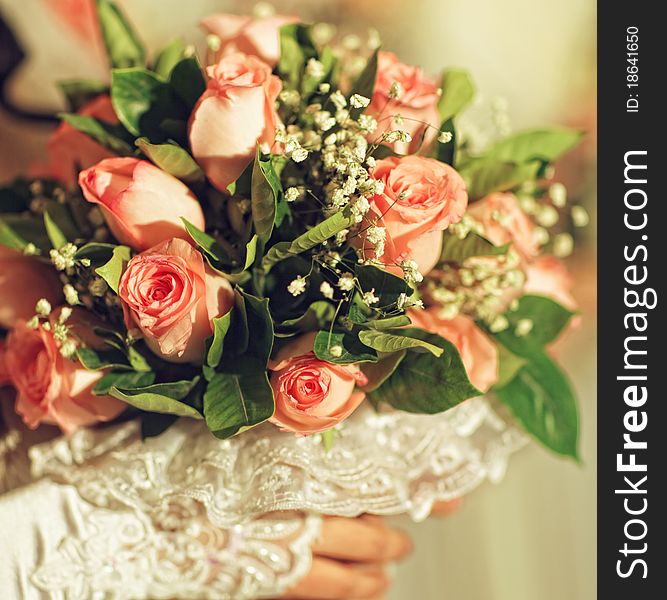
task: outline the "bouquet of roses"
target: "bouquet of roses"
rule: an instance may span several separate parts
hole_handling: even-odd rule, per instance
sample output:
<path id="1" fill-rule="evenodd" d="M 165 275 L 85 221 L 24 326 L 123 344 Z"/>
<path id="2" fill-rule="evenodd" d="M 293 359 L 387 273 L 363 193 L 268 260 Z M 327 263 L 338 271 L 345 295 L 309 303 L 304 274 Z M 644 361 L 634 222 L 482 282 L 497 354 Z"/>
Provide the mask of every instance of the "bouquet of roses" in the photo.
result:
<path id="1" fill-rule="evenodd" d="M 177 39 L 149 61 L 135 33 L 111 0 L 97 0 L 99 26 L 112 68 L 110 82 L 68 81 L 60 84 L 71 109 L 49 142 L 47 162 L 0 191 L 0 325 L 6 333 L 0 343 L 0 381 L 16 388 L 16 410 L 30 428 L 44 421 L 68 431 L 128 414 L 141 416 L 144 435 L 157 435 L 179 417 L 202 419 L 215 437 L 227 438 L 268 420 L 283 431 L 319 435 L 330 445 L 337 427 L 363 402 L 415 413 L 438 413 L 491 390 L 528 432 L 558 453 L 577 456 L 577 404 L 570 386 L 547 349 L 574 316 L 568 276 L 558 258 L 572 250 L 571 226 L 586 222 L 582 207 L 568 207 L 564 186 L 551 182 L 553 161 L 579 141 L 580 133 L 561 129 L 541 129 L 498 137 L 479 150 L 457 119 L 475 91 L 465 71 L 448 69 L 438 81 L 377 46 L 355 50 L 327 39 L 327 28 L 276 15 L 258 19 L 218 14 L 205 20 L 206 46 L 200 55 Z"/>

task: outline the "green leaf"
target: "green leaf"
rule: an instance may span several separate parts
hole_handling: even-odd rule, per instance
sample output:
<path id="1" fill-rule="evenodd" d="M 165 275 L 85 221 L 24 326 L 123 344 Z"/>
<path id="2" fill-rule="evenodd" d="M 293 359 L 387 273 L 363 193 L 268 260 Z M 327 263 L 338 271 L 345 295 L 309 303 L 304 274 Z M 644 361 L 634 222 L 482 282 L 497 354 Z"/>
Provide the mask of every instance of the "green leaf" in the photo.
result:
<path id="1" fill-rule="evenodd" d="M 375 295 L 379 297 L 380 301 L 376 307 L 387 307 L 395 304 L 402 293 L 410 297 L 413 291 L 406 281 L 379 268 L 371 265 L 358 265 L 355 270 L 358 281 L 362 291 L 367 292 L 374 290 Z"/>
<path id="2" fill-rule="evenodd" d="M 181 218 L 188 234 L 191 238 L 204 253 L 206 257 L 214 263 L 222 263 L 229 264 L 233 261 L 216 239 L 201 230 L 184 218 Z"/>
<path id="3" fill-rule="evenodd" d="M 378 55 L 379 49 L 376 49 L 369 59 L 365 67 L 354 84 L 350 95 L 357 94 L 366 98 L 371 99 L 373 94 L 377 74 L 378 62 Z M 350 118 L 356 119 L 364 112 L 365 108 L 356 108 L 350 107 Z"/>
<path id="4" fill-rule="evenodd" d="M 496 246 L 485 238 L 471 231 L 465 238 L 461 239 L 452 233 L 445 232 L 443 238 L 443 245 L 441 255 L 441 262 L 455 263 L 460 264 L 464 263 L 468 258 L 480 256 L 494 256 L 506 254 L 509 248 L 510 244 L 506 244 L 502 246 Z"/>
<path id="5" fill-rule="evenodd" d="M 43 215 L 45 227 L 49 238 L 54 249 L 59 249 L 66 245 L 68 241 L 58 226 L 50 216 L 48 210 L 45 210 Z"/>
<path id="6" fill-rule="evenodd" d="M 325 453 L 328 453 L 333 448 L 338 431 L 335 427 L 331 428 L 320 433 L 322 443 Z"/>
<path id="7" fill-rule="evenodd" d="M 141 388 L 152 385 L 155 379 L 155 374 L 151 372 L 119 371 L 110 371 L 102 376 L 94 386 L 93 391 L 94 395 L 108 395 L 112 387 L 120 389 L 132 389 Z"/>
<path id="8" fill-rule="evenodd" d="M 369 362 L 361 364 L 361 368 L 368 381 L 367 385 L 361 388 L 367 393 L 371 392 L 379 388 L 393 374 L 407 354 L 407 349 L 381 357 L 376 363 Z"/>
<path id="9" fill-rule="evenodd" d="M 106 83 L 94 80 L 78 79 L 61 81 L 57 85 L 65 97 L 70 111 L 77 112 L 92 100 L 99 96 L 108 92 L 108 86 Z"/>
<path id="10" fill-rule="evenodd" d="M 526 295 L 519 299 L 518 308 L 504 313 L 509 323 L 509 328 L 494 334 L 497 340 L 515 354 L 525 358 L 530 358 L 534 352 L 540 351 L 544 346 L 556 340 L 571 319 L 574 313 L 546 296 Z M 532 327 L 529 332 L 524 335 L 517 335 L 517 328 L 520 321 L 532 321 Z"/>
<path id="11" fill-rule="evenodd" d="M 143 412 L 140 414 L 141 426 L 141 436 L 142 440 L 160 435 L 172 426 L 177 421 L 179 417 L 175 415 Z"/>
<path id="12" fill-rule="evenodd" d="M 126 263 L 130 260 L 131 254 L 130 248 L 126 246 L 116 246 L 113 251 L 111 259 L 106 263 L 94 270 L 96 273 L 105 280 L 111 289 L 118 294 L 118 286 Z"/>
<path id="13" fill-rule="evenodd" d="M 366 362 L 376 362 L 378 358 L 375 352 L 361 343 L 356 334 L 348 332 L 339 332 L 319 331 L 315 338 L 313 346 L 313 351 L 320 360 L 336 364 L 346 364 Z M 331 353 L 331 348 L 338 346 L 342 349 L 341 355 L 337 356 Z"/>
<path id="14" fill-rule="evenodd" d="M 140 66 L 145 65 L 145 52 L 136 35 L 114 2 L 107 0 L 96 0 L 99 25 L 106 48 L 111 66 L 117 68 Z"/>
<path id="15" fill-rule="evenodd" d="M 77 357 L 85 369 L 92 370 L 112 369 L 128 371 L 133 369 L 124 353 L 114 348 L 99 350 L 87 347 L 80 347 L 77 351 Z"/>
<path id="16" fill-rule="evenodd" d="M 517 374 L 526 363 L 526 359 L 522 358 L 511 352 L 504 346 L 501 344 L 497 344 L 499 364 L 498 371 L 498 379 L 494 386 L 496 388 L 500 388 L 508 384 Z"/>
<path id="17" fill-rule="evenodd" d="M 329 239 L 344 229 L 348 228 L 355 222 L 353 217 L 345 212 L 341 211 L 329 217 L 291 242 L 279 242 L 269 249 L 262 262 L 263 269 L 268 272 L 277 263 L 292 256 L 295 256 L 320 244 Z"/>
<path id="18" fill-rule="evenodd" d="M 183 59 L 174 66 L 169 77 L 169 81 L 176 94 L 185 104 L 188 114 L 191 113 L 197 101 L 204 92 L 206 88 L 206 80 L 200 63 L 196 56 L 191 56 Z"/>
<path id="19" fill-rule="evenodd" d="M 247 351 L 250 337 L 245 299 L 238 287 L 234 291 L 234 298 L 235 302 L 233 310 L 231 312 L 231 321 L 227 336 L 235 343 L 226 345 L 224 349 L 224 356 L 240 357 Z"/>
<path id="20" fill-rule="evenodd" d="M 74 258 L 79 261 L 85 259 L 90 260 L 91 266 L 95 267 L 100 266 L 108 262 L 111 258 L 116 245 L 107 243 L 103 243 L 91 242 L 79 248 L 75 254 Z"/>
<path id="21" fill-rule="evenodd" d="M 218 372 L 214 374 L 210 380 L 204 396 L 203 410 L 207 426 L 216 437 L 225 439 L 251 428 L 267 420 L 273 415 L 275 407 L 273 393 L 265 369 L 259 364 L 247 364 L 248 368 L 243 373 L 228 373 Z"/>
<path id="22" fill-rule="evenodd" d="M 185 56 L 186 47 L 182 39 L 176 38 L 161 50 L 156 58 L 154 68 L 155 73 L 164 79 L 168 79 L 173 69 Z"/>
<path id="23" fill-rule="evenodd" d="M 443 354 L 444 350 L 440 347 L 420 339 L 410 337 L 401 333 L 390 333 L 382 331 L 372 330 L 363 330 L 359 332 L 359 339 L 365 345 L 383 353 L 392 353 L 407 349 L 418 350 L 426 350 L 438 358 Z"/>
<path id="24" fill-rule="evenodd" d="M 247 293 L 242 290 L 237 291 L 243 297 L 247 318 L 247 323 L 249 335 L 248 345 L 244 359 L 248 357 L 252 357 L 256 359 L 265 367 L 272 352 L 274 336 L 273 327 L 273 321 L 269 309 L 269 300 L 265 298 L 261 299 Z"/>
<path id="25" fill-rule="evenodd" d="M 410 318 L 406 315 L 397 315 L 399 316 L 387 317 L 387 318 L 371 320 L 366 322 L 366 325 L 370 328 L 378 330 L 382 330 L 386 329 L 406 326 L 410 324 L 411 322 Z"/>
<path id="26" fill-rule="evenodd" d="M 307 99 L 314 93 L 318 91 L 319 85 L 323 82 L 330 81 L 337 66 L 337 60 L 331 48 L 327 46 L 322 49 L 318 59 L 322 66 L 322 76 L 314 77 L 306 71 L 303 76 L 301 84 L 301 94 L 303 98 Z"/>
<path id="27" fill-rule="evenodd" d="M 494 157 L 477 157 L 467 161 L 457 167 L 467 184 L 469 197 L 477 200 L 495 191 L 505 191 L 513 188 L 526 181 L 535 179 L 540 168 L 540 164 L 538 161 L 527 163 L 523 163 L 501 160 Z"/>
<path id="28" fill-rule="evenodd" d="M 157 166 L 164 171 L 188 183 L 203 181 L 204 177 L 204 173 L 191 155 L 182 147 L 174 143 L 153 144 L 146 138 L 138 138 L 135 143 L 150 160 Z"/>
<path id="29" fill-rule="evenodd" d="M 126 134 L 122 127 L 104 122 L 91 116 L 67 113 L 61 113 L 59 116 L 62 120 L 74 128 L 90 137 L 96 142 L 115 153 L 121 155 L 132 155 L 132 147 L 125 138 Z"/>
<path id="30" fill-rule="evenodd" d="M 254 263 L 257 255 L 258 245 L 258 237 L 256 234 L 247 242 L 246 247 L 245 256 L 243 264 L 243 271 L 248 270 Z"/>
<path id="31" fill-rule="evenodd" d="M 437 335 L 427 333 L 418 329 L 406 329 L 406 334 L 442 348 L 444 352 L 439 358 L 429 353 L 407 353 L 394 372 L 381 386 L 368 395 L 373 402 L 385 402 L 396 408 L 407 412 L 432 414 L 445 411 L 470 398 L 482 394 L 470 382 L 458 351 L 453 344 Z"/>
<path id="32" fill-rule="evenodd" d="M 222 357 L 224 346 L 224 341 L 231 324 L 231 315 L 232 311 L 230 311 L 224 315 L 217 317 L 212 320 L 214 332 L 207 353 L 207 363 L 209 366 L 214 368 L 218 366 Z"/>
<path id="33" fill-rule="evenodd" d="M 161 125 L 166 119 L 179 119 L 181 111 L 171 86 L 152 72 L 141 68 L 128 68 L 112 70 L 111 97 L 114 109 L 119 119 L 129 132 L 136 136 L 145 136 L 154 141 L 162 141 L 166 137 Z"/>
<path id="34" fill-rule="evenodd" d="M 441 87 L 442 89 L 442 94 L 438 103 L 438 109 L 441 122 L 445 122 L 450 120 L 472 101 L 475 93 L 475 89 L 469 74 L 467 71 L 460 69 L 448 69 L 443 74 Z"/>
<path id="35" fill-rule="evenodd" d="M 306 25 L 299 23 L 283 25 L 280 29 L 280 57 L 277 68 L 287 86 L 293 89 L 299 89 L 307 59 L 317 57 L 317 52 L 310 36 L 310 28 Z"/>
<path id="36" fill-rule="evenodd" d="M 570 385 L 565 376 L 546 354 L 541 352 L 533 354 L 527 363 L 509 383 L 496 391 L 497 396 L 509 409 L 513 415 L 529 433 L 548 448 L 557 453 L 574 458 L 578 458 L 578 433 L 579 423 L 577 403 Z"/>
<path id="37" fill-rule="evenodd" d="M 251 187 L 251 202 L 253 223 L 260 240 L 267 242 L 271 236 L 276 216 L 277 203 L 282 193 L 282 186 L 280 180 L 274 170 L 271 156 L 263 158 L 258 145 L 252 172 Z"/>
<path id="38" fill-rule="evenodd" d="M 125 402 L 139 409 L 151 412 L 155 412 L 202 419 L 202 415 L 197 409 L 182 401 L 192 392 L 199 382 L 200 377 L 196 377 L 192 380 L 185 380 L 173 382 L 153 384 L 145 387 L 129 389 L 120 389 L 112 386 L 109 390 L 109 395 Z"/>
<path id="39" fill-rule="evenodd" d="M 331 303 L 321 300 L 313 303 L 309 306 L 304 314 L 296 318 L 286 320 L 279 324 L 279 328 L 284 331 L 292 332 L 292 330 L 307 332 L 317 330 L 324 326 L 326 322 L 330 322 L 333 318 L 335 313 L 335 308 Z"/>
<path id="40" fill-rule="evenodd" d="M 0 244 L 16 250 L 22 251 L 28 243 L 32 243 L 39 249 L 48 249 L 50 241 L 45 230 L 43 219 L 27 215 L 3 214 L 0 218 Z"/>
<path id="41" fill-rule="evenodd" d="M 456 155 L 457 137 L 453 121 L 451 118 L 444 122 L 440 128 L 440 133 L 450 133 L 452 137 L 448 143 L 436 142 L 436 158 L 442 162 L 454 166 L 455 164 Z"/>
<path id="42" fill-rule="evenodd" d="M 514 134 L 495 143 L 485 152 L 486 156 L 501 161 L 511 161 L 517 163 L 523 163 L 536 160 L 550 163 L 569 150 L 581 140 L 582 132 L 561 128 L 552 128 L 550 129 L 537 129 L 525 131 Z"/>

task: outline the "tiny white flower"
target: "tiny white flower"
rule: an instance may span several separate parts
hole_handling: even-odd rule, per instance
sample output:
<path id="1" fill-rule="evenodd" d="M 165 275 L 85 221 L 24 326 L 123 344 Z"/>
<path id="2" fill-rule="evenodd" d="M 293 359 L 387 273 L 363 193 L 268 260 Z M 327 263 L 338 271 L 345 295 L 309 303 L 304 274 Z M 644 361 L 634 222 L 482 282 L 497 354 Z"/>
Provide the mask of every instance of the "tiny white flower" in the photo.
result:
<path id="1" fill-rule="evenodd" d="M 359 94 L 353 94 L 350 99 L 350 105 L 354 108 L 366 108 L 370 103 L 370 99 L 366 97 Z"/>
<path id="2" fill-rule="evenodd" d="M 59 323 L 63 324 L 68 320 L 72 313 L 72 308 L 68 306 L 65 306 L 61 308 L 61 309 L 59 317 Z"/>
<path id="3" fill-rule="evenodd" d="M 561 208 L 565 206 L 567 202 L 567 190 L 565 186 L 561 183 L 553 183 L 549 188 L 548 192 L 550 197 L 552 201 L 555 206 Z"/>
<path id="4" fill-rule="evenodd" d="M 363 293 L 362 298 L 363 302 L 368 305 L 377 304 L 380 299 L 375 294 L 375 288 L 372 288 L 370 291 Z"/>
<path id="5" fill-rule="evenodd" d="M 344 273 L 339 279 L 337 284 L 340 289 L 344 291 L 349 291 L 353 290 L 355 286 L 355 282 L 354 277 L 351 273 Z"/>
<path id="6" fill-rule="evenodd" d="M 347 101 L 345 97 L 340 90 L 335 91 L 330 97 L 330 98 L 335 107 L 339 110 L 344 109 L 347 105 Z"/>
<path id="7" fill-rule="evenodd" d="M 359 127 L 364 131 L 368 133 L 373 133 L 377 128 L 377 120 L 373 117 L 369 115 L 363 114 L 359 116 L 358 121 Z"/>
<path id="8" fill-rule="evenodd" d="M 63 342 L 59 349 L 60 354 L 65 358 L 73 358 L 76 353 L 77 348 L 76 343 L 72 340 L 67 339 Z"/>
<path id="9" fill-rule="evenodd" d="M 333 357 L 337 358 L 341 357 L 343 353 L 343 349 L 342 346 L 338 345 L 334 345 L 329 348 L 329 352 Z"/>
<path id="10" fill-rule="evenodd" d="M 50 314 L 52 309 L 51 305 L 47 299 L 43 298 L 36 303 L 35 312 L 39 315 L 45 317 Z"/>
<path id="11" fill-rule="evenodd" d="M 453 138 L 453 136 L 451 132 L 447 131 L 444 131 L 439 134 L 438 138 L 438 142 L 445 144 L 451 142 Z"/>
<path id="12" fill-rule="evenodd" d="M 308 152 L 306 149 L 302 148 L 298 148 L 292 152 L 291 155 L 292 160 L 297 163 L 303 162 L 308 156 Z"/>
<path id="13" fill-rule="evenodd" d="M 405 280 L 411 283 L 419 283 L 423 281 L 423 276 L 419 271 L 417 262 L 411 259 L 403 260 L 400 266 L 403 271 Z"/>
<path id="14" fill-rule="evenodd" d="M 491 322 L 490 326 L 490 331 L 494 333 L 498 333 L 505 330 L 509 327 L 509 323 L 507 319 L 504 315 L 499 315 Z"/>
<path id="15" fill-rule="evenodd" d="M 214 34 L 210 34 L 206 36 L 206 43 L 208 48 L 213 52 L 218 52 L 221 47 L 221 38 Z"/>
<path id="16" fill-rule="evenodd" d="M 306 291 L 306 279 L 301 276 L 297 276 L 287 287 L 289 293 L 296 297 Z"/>
<path id="17" fill-rule="evenodd" d="M 324 65 L 318 60 L 314 58 L 310 58 L 307 63 L 306 70 L 307 74 L 311 77 L 317 79 L 321 79 L 325 75 Z"/>
<path id="18" fill-rule="evenodd" d="M 375 158 L 371 156 L 370 156 L 366 159 L 366 163 L 368 167 L 369 168 L 375 168 L 377 162 Z"/>
<path id="19" fill-rule="evenodd" d="M 367 229 L 366 234 L 366 238 L 371 244 L 375 244 L 386 241 L 386 228 L 377 226 L 372 226 Z"/>
<path id="20" fill-rule="evenodd" d="M 390 87 L 389 92 L 389 98 L 392 99 L 397 99 L 401 96 L 402 92 L 402 88 L 401 84 L 397 82 L 393 82 Z"/>
<path id="21" fill-rule="evenodd" d="M 285 192 L 285 200 L 288 202 L 292 202 L 298 199 L 300 195 L 300 190 L 296 187 L 289 187 Z"/>
<path id="22" fill-rule="evenodd" d="M 547 228 L 553 226 L 557 223 L 559 219 L 559 215 L 557 210 L 552 206 L 548 205 L 542 207 L 539 211 L 536 217 L 537 222 L 542 226 Z"/>
<path id="23" fill-rule="evenodd" d="M 40 254 L 38 248 L 32 243 L 28 243 L 23 249 L 23 254 L 28 256 L 32 256 Z"/>
<path id="24" fill-rule="evenodd" d="M 329 299 L 333 299 L 334 293 L 334 289 L 331 285 L 331 284 L 327 282 L 323 282 L 320 287 L 320 291 L 325 298 Z"/>
<path id="25" fill-rule="evenodd" d="M 530 333 L 533 328 L 534 324 L 531 319 L 520 319 L 517 324 L 515 331 L 515 335 L 519 337 L 524 337 Z"/>
<path id="26" fill-rule="evenodd" d="M 572 236 L 568 233 L 561 233 L 556 236 L 554 240 L 553 251 L 554 255 L 560 258 L 564 258 L 568 256 L 572 253 L 574 245 L 574 241 Z"/>
<path id="27" fill-rule="evenodd" d="M 329 83 L 321 83 L 319 86 L 319 92 L 322 94 L 326 94 L 330 92 L 331 86 Z"/>
<path id="28" fill-rule="evenodd" d="M 67 303 L 71 305 L 75 305 L 79 304 L 79 299 L 77 291 L 71 284 L 66 284 L 63 288 L 63 292 Z"/>
<path id="29" fill-rule="evenodd" d="M 576 227 L 584 227 L 589 224 L 590 220 L 588 213 L 584 207 L 580 206 L 573 206 L 571 212 L 573 222 Z"/>
<path id="30" fill-rule="evenodd" d="M 343 229 L 337 233 L 335 237 L 335 241 L 336 245 L 340 246 L 343 245 L 346 240 L 349 233 L 349 229 Z"/>

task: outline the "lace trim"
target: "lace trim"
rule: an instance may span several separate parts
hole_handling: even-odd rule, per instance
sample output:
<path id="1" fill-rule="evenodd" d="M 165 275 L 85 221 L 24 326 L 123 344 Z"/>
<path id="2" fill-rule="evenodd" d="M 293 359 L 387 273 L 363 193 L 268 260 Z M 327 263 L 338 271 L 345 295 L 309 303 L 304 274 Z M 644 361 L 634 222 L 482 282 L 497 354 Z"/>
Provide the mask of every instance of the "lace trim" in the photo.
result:
<path id="1" fill-rule="evenodd" d="M 319 436 L 297 437 L 282 433 L 268 423 L 224 442 L 213 437 L 199 421 L 182 419 L 161 436 L 141 442 L 136 421 L 101 430 L 81 430 L 70 437 L 30 448 L 33 473 L 75 485 L 83 497 L 95 505 L 112 509 L 131 508 L 143 513 L 181 498 L 195 499 L 205 507 L 212 524 L 227 528 L 272 511 L 293 510 L 352 517 L 365 512 L 385 514 L 409 513 L 415 520 L 427 517 L 434 502 L 463 496 L 486 479 L 497 481 L 503 476 L 509 455 L 525 443 L 526 438 L 510 421 L 500 417 L 487 398 L 481 397 L 466 402 L 441 415 L 415 415 L 398 412 L 378 414 L 364 405 L 342 426 L 330 453 L 324 450 Z"/>

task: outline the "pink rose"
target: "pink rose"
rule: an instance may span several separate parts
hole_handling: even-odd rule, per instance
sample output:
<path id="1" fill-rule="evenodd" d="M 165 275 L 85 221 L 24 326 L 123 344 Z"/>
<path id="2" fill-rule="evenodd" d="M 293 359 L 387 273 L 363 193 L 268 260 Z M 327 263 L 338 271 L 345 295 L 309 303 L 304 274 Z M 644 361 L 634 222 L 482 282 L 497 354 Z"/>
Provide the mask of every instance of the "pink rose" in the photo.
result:
<path id="1" fill-rule="evenodd" d="M 530 259 L 537 256 L 540 248 L 534 235 L 534 224 L 528 216 L 520 208 L 516 197 L 509 193 L 494 193 L 477 202 L 470 205 L 469 214 L 483 225 L 485 237 L 494 244 L 499 246 L 511 242 L 515 250 L 525 259 Z"/>
<path id="2" fill-rule="evenodd" d="M 125 157 L 106 159 L 80 173 L 79 182 L 85 198 L 90 202 L 100 205 L 108 226 L 117 240 L 137 250 L 144 250 L 173 237 L 188 237 L 181 220 L 182 216 L 201 230 L 205 228 L 203 211 L 197 199 L 186 185 L 176 178 L 148 162 L 134 158 Z"/>
<path id="3" fill-rule="evenodd" d="M 164 359 L 173 362 L 202 362 L 206 338 L 212 335 L 212 318 L 228 313 L 233 304 L 233 293 L 229 281 L 206 266 L 201 254 L 186 241 L 177 238 L 164 242 L 132 258 L 120 280 L 118 294 L 123 304 L 128 329 L 139 327 L 149 348 Z"/>
<path id="4" fill-rule="evenodd" d="M 57 425 L 67 434 L 79 427 L 113 419 L 127 407 L 124 403 L 109 396 L 95 396 L 92 392 L 93 387 L 103 375 L 103 371 L 89 371 L 83 368 L 78 361 L 62 357 L 52 331 L 46 331 L 42 326 L 32 330 L 23 322 L 18 322 L 7 337 L 4 360 L 10 381 L 17 391 L 16 410 L 29 428 L 36 428 L 40 422 Z"/>
<path id="5" fill-rule="evenodd" d="M 408 257 L 417 262 L 421 274 L 427 274 L 439 260 L 442 240 L 442 232 L 451 224 L 460 221 L 466 209 L 468 199 L 465 183 L 459 174 L 450 166 L 434 159 L 417 156 L 406 156 L 401 158 L 393 157 L 378 161 L 376 167 L 372 169 L 371 178 L 384 182 L 384 192 L 370 198 L 371 210 L 365 220 L 371 220 L 373 216 L 377 217 L 377 226 L 386 227 L 386 237 L 384 254 L 378 258 L 388 265 L 397 265 Z M 367 238 L 364 246 L 368 250 L 370 244 Z M 362 230 L 369 225 L 364 220 Z M 367 233 L 363 232 L 361 236 L 366 239 Z"/>
<path id="6" fill-rule="evenodd" d="M 275 102 L 281 89 L 280 79 L 271 73 L 271 67 L 256 57 L 235 53 L 223 57 L 217 65 L 208 67 L 207 72 L 210 78 L 207 88 L 198 101 L 190 118 L 189 129 L 190 142 L 193 154 L 213 185 L 222 191 L 237 179 L 254 156 L 258 142 L 268 149 L 275 139 L 275 130 L 279 121 L 275 109 Z"/>
<path id="7" fill-rule="evenodd" d="M 60 303 L 62 286 L 55 270 L 48 265 L 39 261 L 35 258 L 26 256 L 4 246 L 0 245 L 0 327 L 10 329 L 19 320 L 29 320 L 35 313 L 35 305 L 39 299 L 45 298 L 53 305 Z"/>
<path id="8" fill-rule="evenodd" d="M 482 392 L 488 391 L 498 380 L 498 352 L 496 347 L 483 331 L 477 327 L 474 321 L 469 316 L 459 315 L 450 320 L 443 319 L 439 315 L 440 308 L 435 306 L 424 310 L 408 310 L 408 315 L 412 321 L 413 325 L 431 333 L 437 334 L 451 342 L 459 352 L 471 383 Z"/>
<path id="9" fill-rule="evenodd" d="M 208 33 L 216 35 L 221 41 L 220 57 L 227 54 L 239 52 L 251 56 L 258 57 L 272 67 L 276 65 L 280 56 L 280 49 L 279 30 L 283 25 L 298 22 L 298 17 L 276 15 L 260 19 L 223 13 L 209 16 L 203 19 L 201 23 Z"/>
<path id="10" fill-rule="evenodd" d="M 570 292 L 573 286 L 573 281 L 564 264 L 555 257 L 546 255 L 540 257 L 528 264 L 526 268 L 527 278 L 524 288 L 524 293 L 529 294 L 543 295 L 551 298 L 566 308 L 572 311 L 577 310 L 578 304 Z"/>
<path id="11" fill-rule="evenodd" d="M 386 131 L 397 130 L 407 131 L 412 136 L 412 142 L 396 142 L 393 146 L 394 151 L 401 154 L 415 153 L 418 149 L 425 131 L 429 125 L 424 142 L 428 143 L 433 139 L 440 125 L 437 105 L 439 100 L 438 85 L 434 79 L 425 75 L 419 67 L 403 64 L 392 52 L 379 52 L 377 75 L 371 103 L 365 112 L 378 120 L 378 129 L 373 135 L 373 140 Z M 395 83 L 398 87 L 398 97 L 394 99 L 390 98 L 390 91 Z M 396 123 L 394 117 L 399 114 L 403 119 L 403 123 Z"/>
<path id="12" fill-rule="evenodd" d="M 29 171 L 31 176 L 38 178 L 55 179 L 69 189 L 75 188 L 77 183 L 77 175 L 80 170 L 87 168 L 104 159 L 114 156 L 110 151 L 73 127 L 66 122 L 62 122 L 50 137 L 47 144 L 47 163 L 32 166 Z M 112 107 L 110 97 L 106 95 L 101 95 L 89 102 L 80 110 L 78 114 L 95 117 L 109 124 L 117 124 L 118 120 Z"/>
<path id="13" fill-rule="evenodd" d="M 276 407 L 274 416 L 269 420 L 283 430 L 305 435 L 309 435 L 329 429 L 345 419 L 361 404 L 365 397 L 364 393 L 355 389 L 355 385 L 365 385 L 368 381 L 357 365 L 338 365 L 319 360 L 312 351 L 315 334 L 308 334 L 298 338 L 281 349 L 274 360 L 269 365 L 272 371 L 270 380 L 274 391 Z"/>

